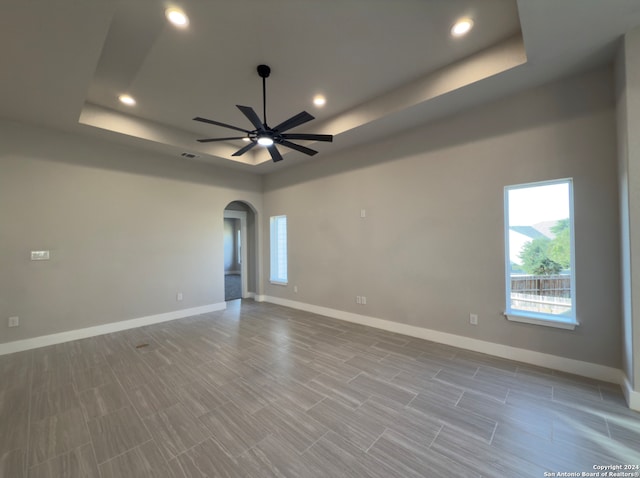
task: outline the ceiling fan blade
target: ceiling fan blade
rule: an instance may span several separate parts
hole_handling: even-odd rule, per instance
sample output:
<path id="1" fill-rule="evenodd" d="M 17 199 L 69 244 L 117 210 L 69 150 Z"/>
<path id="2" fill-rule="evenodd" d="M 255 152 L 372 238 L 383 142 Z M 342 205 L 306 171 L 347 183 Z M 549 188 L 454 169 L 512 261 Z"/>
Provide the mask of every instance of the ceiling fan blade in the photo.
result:
<path id="1" fill-rule="evenodd" d="M 259 131 L 264 131 L 264 126 L 258 116 L 256 112 L 251 107 L 236 105 L 239 110 L 246 116 L 255 128 Z"/>
<path id="2" fill-rule="evenodd" d="M 311 156 L 317 154 L 317 151 L 285 140 L 282 141 L 277 144 L 280 144 L 287 147 L 301 152 Z"/>
<path id="3" fill-rule="evenodd" d="M 243 139 L 247 137 L 245 136 L 241 136 L 243 137 L 232 137 L 216 138 L 198 139 L 197 141 L 202 143 L 211 142 L 221 141 L 234 140 Z"/>
<path id="4" fill-rule="evenodd" d="M 268 150 L 273 160 L 273 162 L 277 162 L 282 160 L 283 159 L 281 155 L 275 146 L 276 145 L 272 145 L 267 147 Z"/>
<path id="5" fill-rule="evenodd" d="M 257 144 L 257 143 L 253 141 L 251 142 L 239 150 L 232 154 L 232 156 L 241 156 L 252 148 Z"/>
<path id="6" fill-rule="evenodd" d="M 274 131 L 281 133 L 288 130 L 315 119 L 312 115 L 305 111 L 300 113 L 279 124 L 279 125 L 273 128 Z"/>
<path id="7" fill-rule="evenodd" d="M 282 134 L 282 137 L 286 139 L 305 140 L 317 141 L 332 142 L 333 140 L 333 135 L 319 134 L 307 134 L 301 133 L 303 134 Z"/>
<path id="8" fill-rule="evenodd" d="M 215 125 L 247 133 L 251 132 L 248 130 L 244 129 L 224 123 L 204 118 L 200 117 L 196 117 L 192 120 L 201 122 Z"/>

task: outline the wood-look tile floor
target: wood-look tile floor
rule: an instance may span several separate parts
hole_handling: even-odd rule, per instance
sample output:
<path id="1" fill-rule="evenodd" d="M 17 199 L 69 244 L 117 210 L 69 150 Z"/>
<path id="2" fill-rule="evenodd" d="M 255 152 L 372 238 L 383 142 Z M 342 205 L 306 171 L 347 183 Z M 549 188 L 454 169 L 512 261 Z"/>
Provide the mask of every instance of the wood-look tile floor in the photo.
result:
<path id="1" fill-rule="evenodd" d="M 640 465 L 640 414 L 628 410 L 617 386 L 348 323 L 269 304 L 236 301 L 223 311 L 0 357 L 0 478 L 264 477 L 543 477 L 545 472 L 593 472 L 594 465 Z"/>

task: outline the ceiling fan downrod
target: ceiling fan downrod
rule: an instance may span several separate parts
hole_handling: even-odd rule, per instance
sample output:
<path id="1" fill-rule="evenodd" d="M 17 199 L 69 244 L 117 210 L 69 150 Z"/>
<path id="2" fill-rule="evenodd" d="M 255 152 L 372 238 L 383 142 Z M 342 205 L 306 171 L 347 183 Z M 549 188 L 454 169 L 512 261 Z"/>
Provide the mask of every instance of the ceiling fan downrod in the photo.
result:
<path id="1" fill-rule="evenodd" d="M 267 127 L 266 104 L 266 80 L 270 75 L 271 70 L 269 66 L 262 64 L 257 66 L 257 71 L 259 75 L 262 79 L 263 87 L 263 122 L 265 127 Z"/>

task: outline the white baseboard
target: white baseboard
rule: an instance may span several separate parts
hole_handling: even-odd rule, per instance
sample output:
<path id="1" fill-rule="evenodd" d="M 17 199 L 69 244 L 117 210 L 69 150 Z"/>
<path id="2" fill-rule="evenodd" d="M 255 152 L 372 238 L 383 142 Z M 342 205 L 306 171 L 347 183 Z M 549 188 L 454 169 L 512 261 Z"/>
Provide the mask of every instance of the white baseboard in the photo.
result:
<path id="1" fill-rule="evenodd" d="M 621 370 L 615 368 L 568 358 L 505 345 L 485 341 L 396 322 L 290 300 L 270 296 L 262 295 L 256 297 L 255 301 L 272 303 L 338 319 L 444 344 L 486 354 L 578 375 L 617 384 L 623 384 L 623 374 Z"/>
<path id="2" fill-rule="evenodd" d="M 226 303 L 222 302 L 198 307 L 189 308 L 127 320 L 109 323 L 96 326 L 26 339 L 0 344 L 0 355 L 8 354 L 66 342 L 79 339 L 91 337 L 138 327 L 174 320 L 206 313 L 223 310 L 226 308 Z"/>
<path id="3" fill-rule="evenodd" d="M 625 398 L 630 409 L 640 412 L 640 392 L 633 390 L 631 383 L 625 374 L 622 385 L 622 388 Z"/>

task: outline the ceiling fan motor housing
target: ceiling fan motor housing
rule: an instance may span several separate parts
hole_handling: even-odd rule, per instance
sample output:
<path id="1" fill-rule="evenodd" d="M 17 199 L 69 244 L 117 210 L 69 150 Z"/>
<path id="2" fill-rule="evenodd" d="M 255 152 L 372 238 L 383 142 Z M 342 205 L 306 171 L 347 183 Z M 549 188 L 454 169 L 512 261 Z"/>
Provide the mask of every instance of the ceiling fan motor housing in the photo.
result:
<path id="1" fill-rule="evenodd" d="M 268 78 L 270 75 L 271 70 L 269 66 L 262 64 L 257 66 L 257 71 L 258 73 L 261 78 Z"/>

